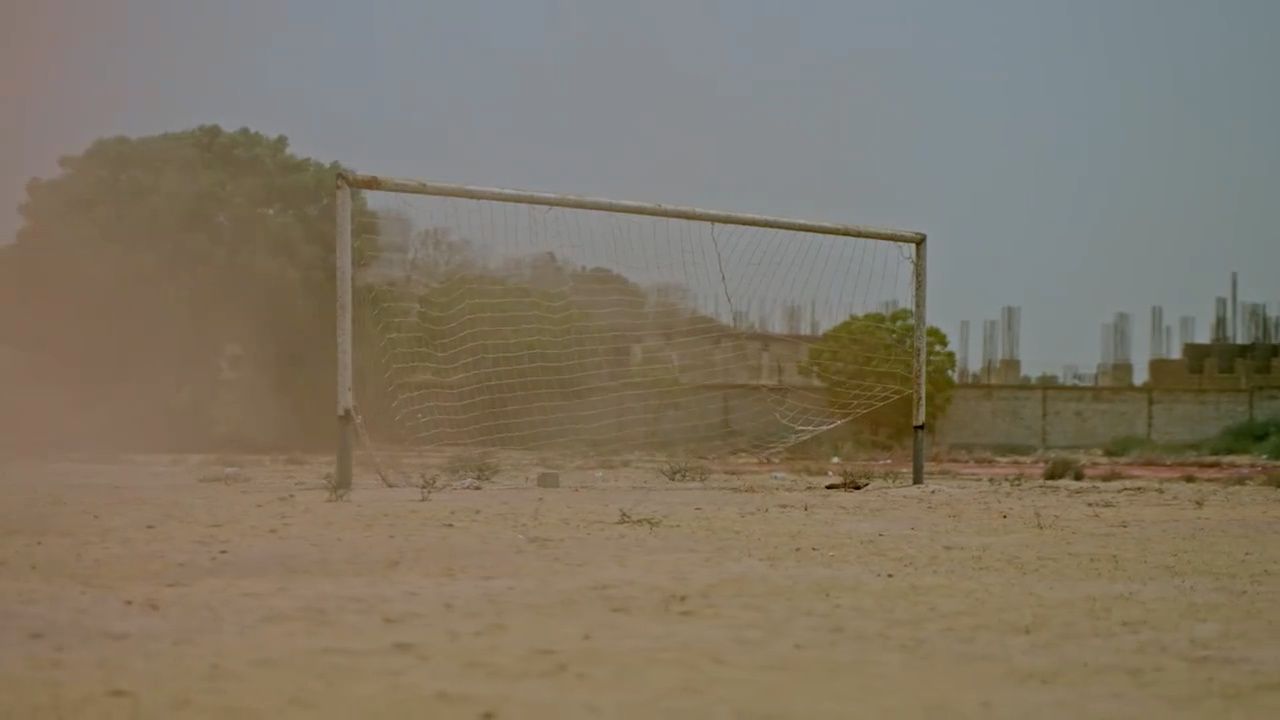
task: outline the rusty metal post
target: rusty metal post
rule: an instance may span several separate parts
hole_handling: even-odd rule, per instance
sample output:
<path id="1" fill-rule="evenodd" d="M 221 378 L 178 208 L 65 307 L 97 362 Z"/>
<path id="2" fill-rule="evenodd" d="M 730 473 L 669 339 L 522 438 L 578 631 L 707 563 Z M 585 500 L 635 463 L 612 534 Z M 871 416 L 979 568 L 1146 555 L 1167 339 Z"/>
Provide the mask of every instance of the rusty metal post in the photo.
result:
<path id="1" fill-rule="evenodd" d="M 335 474 L 335 485 L 340 490 L 348 490 L 352 484 L 355 423 L 352 352 L 353 316 L 353 269 L 351 191 L 344 178 L 339 176 L 336 189 L 336 244 L 337 394 L 338 440 Z"/>
<path id="2" fill-rule="evenodd" d="M 926 279 L 926 241 L 923 236 L 915 248 L 914 281 L 914 345 L 913 380 L 914 401 L 913 406 L 913 432 L 912 485 L 920 485 L 924 483 L 924 476 L 926 433 L 926 386 L 928 355 L 927 348 Z"/>

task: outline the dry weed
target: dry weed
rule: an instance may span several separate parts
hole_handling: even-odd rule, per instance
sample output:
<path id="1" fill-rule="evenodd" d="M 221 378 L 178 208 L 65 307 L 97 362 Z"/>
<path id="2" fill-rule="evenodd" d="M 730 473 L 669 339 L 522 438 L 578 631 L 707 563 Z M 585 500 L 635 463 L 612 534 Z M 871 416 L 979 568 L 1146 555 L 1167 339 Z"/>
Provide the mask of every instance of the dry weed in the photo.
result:
<path id="1" fill-rule="evenodd" d="M 1070 478 L 1077 481 L 1084 480 L 1086 475 L 1083 464 L 1079 461 L 1071 458 L 1061 457 L 1050 458 L 1043 472 L 1043 480 L 1058 480 Z"/>
<path id="2" fill-rule="evenodd" d="M 620 509 L 618 518 L 615 524 L 622 525 L 635 525 L 648 527 L 651 531 L 656 528 L 662 525 L 662 519 L 650 516 L 632 516 L 627 511 Z"/>
<path id="3" fill-rule="evenodd" d="M 420 492 L 420 501 L 425 502 L 429 500 L 432 493 L 437 489 L 439 477 L 433 474 L 429 477 L 423 472 L 419 477 L 418 488 Z"/>
<path id="4" fill-rule="evenodd" d="M 452 456 L 446 463 L 443 471 L 446 478 L 455 483 L 470 480 L 483 484 L 488 482 L 495 478 L 500 471 L 500 467 L 487 453 L 467 452 Z"/>
<path id="5" fill-rule="evenodd" d="M 657 473 L 668 481 L 679 483 L 704 482 L 711 477 L 710 470 L 704 466 L 682 461 L 670 461 L 658 468 Z"/>

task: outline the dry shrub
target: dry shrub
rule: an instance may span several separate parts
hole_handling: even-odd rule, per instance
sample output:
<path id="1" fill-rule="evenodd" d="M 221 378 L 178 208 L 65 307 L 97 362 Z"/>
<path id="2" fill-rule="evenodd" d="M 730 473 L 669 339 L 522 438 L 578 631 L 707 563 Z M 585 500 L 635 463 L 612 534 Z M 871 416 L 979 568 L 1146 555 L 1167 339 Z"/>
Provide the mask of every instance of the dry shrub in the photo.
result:
<path id="1" fill-rule="evenodd" d="M 500 470 L 498 464 L 487 454 L 470 452 L 456 455 L 449 459 L 444 468 L 444 474 L 452 482 L 459 482 L 467 480 L 473 480 L 480 483 L 486 483 L 494 479 Z"/>
<path id="2" fill-rule="evenodd" d="M 864 489 L 872 483 L 877 478 L 874 473 L 864 468 L 843 468 L 840 473 L 840 481 L 836 483 L 831 483 L 826 486 L 827 489 L 860 490 Z"/>
<path id="3" fill-rule="evenodd" d="M 658 474 L 670 482 L 682 483 L 699 482 L 704 482 L 712 476 L 710 470 L 704 466 L 682 461 L 670 461 L 658 468 Z"/>
<path id="4" fill-rule="evenodd" d="M 437 489 L 438 483 L 438 475 L 432 475 L 429 477 L 424 473 L 419 476 L 418 488 L 420 492 L 420 501 L 425 502 L 429 500 L 432 493 Z"/>
<path id="5" fill-rule="evenodd" d="M 662 525 L 663 519 L 658 517 L 648 516 L 633 516 L 623 509 L 619 509 L 619 517 L 615 524 L 623 525 L 644 526 L 652 530 Z"/>
<path id="6" fill-rule="evenodd" d="M 1072 458 L 1060 457 L 1050 458 L 1043 472 L 1043 480 L 1055 480 L 1070 479 L 1079 481 L 1085 479 L 1086 475 L 1083 464 L 1079 461 Z"/>

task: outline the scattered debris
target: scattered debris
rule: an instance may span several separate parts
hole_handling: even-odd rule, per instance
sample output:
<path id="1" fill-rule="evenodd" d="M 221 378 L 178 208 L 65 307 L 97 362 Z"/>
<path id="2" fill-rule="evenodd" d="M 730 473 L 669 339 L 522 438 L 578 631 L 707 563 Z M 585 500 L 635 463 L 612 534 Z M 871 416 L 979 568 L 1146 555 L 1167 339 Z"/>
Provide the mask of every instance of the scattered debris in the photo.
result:
<path id="1" fill-rule="evenodd" d="M 855 468 L 846 468 L 841 470 L 840 475 L 840 480 L 826 484 L 823 488 L 832 490 L 859 491 L 869 486 L 875 478 L 871 472 Z"/>
<path id="2" fill-rule="evenodd" d="M 219 483 L 227 485 L 239 484 L 249 482 L 250 478 L 241 468 L 232 466 L 227 466 L 219 473 L 211 473 L 197 478 L 197 482 L 204 483 Z"/>

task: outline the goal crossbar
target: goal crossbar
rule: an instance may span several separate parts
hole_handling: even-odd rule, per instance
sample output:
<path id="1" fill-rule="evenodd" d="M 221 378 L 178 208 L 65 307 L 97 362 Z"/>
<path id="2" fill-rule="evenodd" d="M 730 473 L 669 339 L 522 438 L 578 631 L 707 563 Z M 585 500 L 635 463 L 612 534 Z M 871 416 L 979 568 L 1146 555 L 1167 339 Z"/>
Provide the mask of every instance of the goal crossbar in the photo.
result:
<path id="1" fill-rule="evenodd" d="M 682 206 L 614 200 L 591 197 L 405 179 L 342 171 L 337 178 L 336 221 L 338 368 L 338 398 L 339 440 L 335 481 L 340 488 L 351 486 L 356 422 L 352 353 L 354 268 L 353 264 L 351 196 L 352 189 L 616 213 L 884 241 L 915 246 L 913 278 L 913 327 L 912 410 L 913 439 L 912 484 L 923 484 L 925 445 L 925 370 L 927 366 L 926 275 L 925 255 L 927 236 L 921 232 L 855 225 L 817 222 L 753 214 L 718 211 Z"/>
<path id="2" fill-rule="evenodd" d="M 690 207 L 605 199 L 600 198 L 392 178 L 366 174 L 348 173 L 340 176 L 339 181 L 354 189 L 412 194 L 597 211 L 773 229 L 885 241 L 918 245 L 926 240 L 925 233 L 876 227 L 807 221 L 753 214 L 709 210 Z"/>

